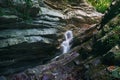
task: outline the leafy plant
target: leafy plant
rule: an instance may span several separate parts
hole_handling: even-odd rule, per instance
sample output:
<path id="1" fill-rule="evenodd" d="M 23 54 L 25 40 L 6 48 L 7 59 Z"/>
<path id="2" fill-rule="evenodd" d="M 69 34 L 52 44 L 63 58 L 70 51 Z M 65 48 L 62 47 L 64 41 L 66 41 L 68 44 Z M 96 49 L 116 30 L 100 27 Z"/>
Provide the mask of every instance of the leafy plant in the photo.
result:
<path id="1" fill-rule="evenodd" d="M 22 17 L 24 19 L 30 19 L 29 9 L 32 7 L 32 1 L 30 0 L 24 0 L 26 5 L 23 11 L 21 12 L 19 8 L 20 7 L 16 7 L 16 10 L 20 13 L 20 17 Z"/>
<path id="2" fill-rule="evenodd" d="M 117 26 L 113 28 L 113 32 L 116 33 L 110 37 L 109 38 L 107 42 L 109 43 L 107 44 L 116 45 L 114 44 L 119 43 L 120 37 L 120 26 Z"/>
<path id="3" fill-rule="evenodd" d="M 88 0 L 88 2 L 92 4 L 96 9 L 98 11 L 102 13 L 106 12 L 105 11 L 110 5 L 112 1 L 113 0 Z"/>
<path id="4" fill-rule="evenodd" d="M 120 67 L 117 67 L 116 69 L 111 72 L 111 76 L 116 78 L 120 78 Z"/>

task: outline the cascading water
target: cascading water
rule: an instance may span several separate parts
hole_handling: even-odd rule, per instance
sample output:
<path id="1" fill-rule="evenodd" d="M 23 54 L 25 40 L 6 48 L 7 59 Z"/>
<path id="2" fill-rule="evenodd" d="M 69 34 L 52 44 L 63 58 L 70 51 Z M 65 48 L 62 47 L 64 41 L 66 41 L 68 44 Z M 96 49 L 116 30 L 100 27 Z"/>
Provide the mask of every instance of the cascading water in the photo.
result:
<path id="1" fill-rule="evenodd" d="M 72 45 L 71 43 L 73 39 L 73 34 L 71 30 L 67 30 L 69 31 L 66 31 L 64 35 L 65 39 L 61 44 L 62 51 L 63 55 L 64 53 L 68 53 L 68 52 L 70 49 Z M 21 73 L 15 74 L 11 77 L 12 79 L 10 80 L 35 80 L 33 79 L 39 80 L 39 77 L 38 77 L 34 75 L 27 75 L 26 73 L 22 72 Z M 50 77 L 46 75 L 45 74 L 42 78 L 42 80 L 48 80 Z M 1 80 L 1 79 L 4 80 L 5 80 L 4 77 L 1 76 L 0 79 Z M 58 57 L 60 56 L 56 56 L 56 58 Z"/>
<path id="2" fill-rule="evenodd" d="M 65 35 L 65 40 L 61 43 L 61 47 L 62 51 L 63 54 L 68 52 L 70 50 L 72 39 L 73 41 L 73 34 L 71 30 L 69 30 L 65 32 L 64 37 Z"/>
<path id="3" fill-rule="evenodd" d="M 73 34 L 71 30 L 69 30 L 65 32 L 64 37 L 65 35 L 65 40 L 61 43 L 61 47 L 62 51 L 63 54 L 68 53 L 68 52 L 70 49 L 72 45 L 71 42 L 72 44 L 73 38 Z M 77 59 L 74 60 L 74 61 L 77 65 L 80 64 L 79 60 Z"/>

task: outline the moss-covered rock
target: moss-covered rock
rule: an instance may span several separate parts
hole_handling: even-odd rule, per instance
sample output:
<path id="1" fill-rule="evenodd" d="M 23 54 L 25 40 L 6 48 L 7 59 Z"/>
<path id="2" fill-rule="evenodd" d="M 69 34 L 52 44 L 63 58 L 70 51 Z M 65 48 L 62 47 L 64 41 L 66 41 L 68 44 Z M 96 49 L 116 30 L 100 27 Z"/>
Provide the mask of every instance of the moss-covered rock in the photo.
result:
<path id="1" fill-rule="evenodd" d="M 24 18 L 22 19 L 27 19 L 31 17 L 34 17 L 38 15 L 40 11 L 40 8 L 38 0 L 6 0 L 6 2 L 1 0 L 0 4 L 2 5 L 0 8 L 3 10 L 1 11 L 0 12 L 0 13 L 4 15 L 4 14 L 8 14 L 17 15 L 19 17 Z M 5 10 L 7 7 L 9 11 L 9 13 L 6 13 Z"/>

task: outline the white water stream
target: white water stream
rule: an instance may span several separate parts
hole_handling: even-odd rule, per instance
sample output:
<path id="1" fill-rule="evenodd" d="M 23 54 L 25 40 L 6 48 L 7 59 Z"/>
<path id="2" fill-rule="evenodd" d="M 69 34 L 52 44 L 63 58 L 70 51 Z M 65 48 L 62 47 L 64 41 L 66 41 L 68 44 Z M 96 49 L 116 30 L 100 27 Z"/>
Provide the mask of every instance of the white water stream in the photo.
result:
<path id="1" fill-rule="evenodd" d="M 73 39 L 73 34 L 71 30 L 67 30 L 69 31 L 66 31 L 64 35 L 65 39 L 61 44 L 62 54 L 63 52 L 63 54 L 68 52 L 70 49 L 72 45 L 71 43 Z"/>
<path id="2" fill-rule="evenodd" d="M 61 43 L 60 48 L 61 52 L 60 53 L 62 52 L 62 54 L 68 53 L 72 45 L 71 43 L 72 43 L 73 38 L 73 34 L 71 30 L 69 30 L 65 32 L 64 35 L 65 40 Z M 50 61 L 52 61 L 56 59 L 58 59 L 60 54 L 59 53 L 55 55 L 57 56 L 55 58 Z"/>

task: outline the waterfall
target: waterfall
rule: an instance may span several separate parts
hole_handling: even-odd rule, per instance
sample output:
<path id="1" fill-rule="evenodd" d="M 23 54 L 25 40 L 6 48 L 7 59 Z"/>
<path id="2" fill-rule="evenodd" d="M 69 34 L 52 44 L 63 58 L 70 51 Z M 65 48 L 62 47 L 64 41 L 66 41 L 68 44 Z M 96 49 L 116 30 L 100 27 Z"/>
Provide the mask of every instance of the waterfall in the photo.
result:
<path id="1" fill-rule="evenodd" d="M 68 30 L 70 31 L 66 31 L 64 35 L 65 36 L 65 40 L 67 40 L 72 41 L 73 37 L 73 35 L 72 31 Z"/>
<path id="2" fill-rule="evenodd" d="M 61 44 L 62 54 L 63 52 L 63 54 L 68 52 L 70 50 L 72 39 L 73 41 L 73 34 L 71 30 L 67 30 L 69 31 L 66 31 L 64 35 L 65 39 Z"/>

